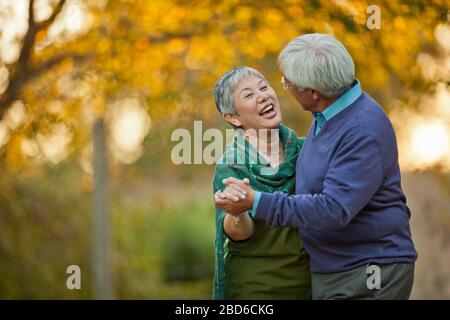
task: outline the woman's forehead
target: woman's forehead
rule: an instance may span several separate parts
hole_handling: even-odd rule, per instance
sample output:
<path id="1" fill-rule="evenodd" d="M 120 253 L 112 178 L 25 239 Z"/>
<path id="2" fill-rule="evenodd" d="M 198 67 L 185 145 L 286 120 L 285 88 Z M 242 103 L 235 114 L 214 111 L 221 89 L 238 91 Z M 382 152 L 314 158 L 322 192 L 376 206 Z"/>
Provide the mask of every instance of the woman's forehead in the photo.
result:
<path id="1" fill-rule="evenodd" d="M 255 87 L 261 84 L 265 84 L 266 82 L 265 80 L 256 76 L 252 75 L 249 76 L 244 78 L 238 83 L 238 84 L 235 90 L 241 91 L 247 88 L 252 89 L 250 88 Z"/>

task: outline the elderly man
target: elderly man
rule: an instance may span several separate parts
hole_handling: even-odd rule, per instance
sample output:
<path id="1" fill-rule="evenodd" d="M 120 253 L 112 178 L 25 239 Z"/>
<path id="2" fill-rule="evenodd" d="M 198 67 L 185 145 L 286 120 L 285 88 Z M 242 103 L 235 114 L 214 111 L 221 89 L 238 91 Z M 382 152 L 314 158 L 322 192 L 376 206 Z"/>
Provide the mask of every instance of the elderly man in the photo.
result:
<path id="1" fill-rule="evenodd" d="M 282 51 L 279 57 L 279 66 L 283 75 L 282 82 L 304 109 L 311 112 L 314 118 L 296 165 L 296 194 L 256 192 L 245 182 L 234 178 L 225 179 L 226 189 L 215 196 L 216 206 L 235 216 L 250 210 L 253 219 L 262 220 L 273 227 L 288 226 L 297 227 L 305 247 L 311 257 L 312 287 L 313 299 L 408 299 L 412 289 L 414 274 L 414 263 L 417 258 L 409 226 L 410 211 L 406 204 L 406 199 L 402 190 L 395 133 L 389 120 L 381 107 L 366 93 L 362 91 L 360 83 L 355 77 L 354 62 L 343 44 L 333 37 L 325 34 L 305 34 L 291 41 Z"/>

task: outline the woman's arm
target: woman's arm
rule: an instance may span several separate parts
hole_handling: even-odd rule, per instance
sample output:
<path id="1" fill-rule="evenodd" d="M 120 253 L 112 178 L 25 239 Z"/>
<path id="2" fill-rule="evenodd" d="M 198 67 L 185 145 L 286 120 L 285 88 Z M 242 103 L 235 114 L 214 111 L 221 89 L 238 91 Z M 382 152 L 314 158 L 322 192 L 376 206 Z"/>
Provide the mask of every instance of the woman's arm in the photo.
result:
<path id="1" fill-rule="evenodd" d="M 254 224 L 252 219 L 247 212 L 243 212 L 239 217 L 235 217 L 217 208 L 216 214 L 218 214 L 223 217 L 223 230 L 230 239 L 234 241 L 240 241 L 245 240 L 251 237 L 254 231 Z M 223 183 L 223 178 L 230 176 L 242 178 L 238 168 L 225 165 L 217 165 L 214 180 L 214 197 L 218 198 L 220 192 L 227 188 Z M 221 196 L 229 198 L 235 202 L 242 195 L 231 190 L 230 190 Z"/>
<path id="2" fill-rule="evenodd" d="M 228 237 L 235 241 L 245 240 L 251 237 L 253 233 L 254 228 L 253 221 L 249 214 L 247 212 L 243 212 L 240 217 L 236 218 L 229 214 L 226 215 L 224 221 L 224 230 Z"/>
<path id="3" fill-rule="evenodd" d="M 224 230 L 227 235 L 234 241 L 239 241 L 247 239 L 253 234 L 253 229 L 254 227 L 253 222 L 250 216 L 247 212 L 243 212 L 238 216 L 234 216 L 227 213 L 224 219 Z M 245 199 L 246 194 L 239 191 L 233 186 L 227 186 L 223 191 L 221 195 L 224 198 L 234 201 L 238 201 L 241 199 Z M 249 184 L 249 181 L 246 177 L 243 181 L 247 184 Z"/>
<path id="4" fill-rule="evenodd" d="M 223 225 L 224 231 L 228 237 L 234 241 L 238 241 L 245 240 L 251 237 L 253 233 L 254 228 L 253 221 L 249 214 L 246 211 L 237 216 L 234 216 L 224 212 L 225 216 L 223 221 Z M 231 195 L 229 189 L 228 192 L 222 193 L 222 197 L 229 197 L 235 201 L 238 199 Z M 219 197 L 220 189 L 215 195 L 215 199 L 216 201 Z"/>

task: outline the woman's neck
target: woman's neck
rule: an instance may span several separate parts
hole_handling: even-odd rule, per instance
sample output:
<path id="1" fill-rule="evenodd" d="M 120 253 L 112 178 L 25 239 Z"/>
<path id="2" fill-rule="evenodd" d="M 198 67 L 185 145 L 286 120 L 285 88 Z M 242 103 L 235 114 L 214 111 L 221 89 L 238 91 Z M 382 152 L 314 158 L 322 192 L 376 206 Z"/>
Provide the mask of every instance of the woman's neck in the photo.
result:
<path id="1" fill-rule="evenodd" d="M 282 151 L 282 147 L 279 135 L 279 129 L 267 129 L 265 130 L 258 130 L 255 135 L 255 130 L 249 130 L 245 133 L 245 137 L 253 147 L 259 151 L 260 153 L 269 158 L 271 163 L 276 164 L 284 160 L 284 155 Z"/>

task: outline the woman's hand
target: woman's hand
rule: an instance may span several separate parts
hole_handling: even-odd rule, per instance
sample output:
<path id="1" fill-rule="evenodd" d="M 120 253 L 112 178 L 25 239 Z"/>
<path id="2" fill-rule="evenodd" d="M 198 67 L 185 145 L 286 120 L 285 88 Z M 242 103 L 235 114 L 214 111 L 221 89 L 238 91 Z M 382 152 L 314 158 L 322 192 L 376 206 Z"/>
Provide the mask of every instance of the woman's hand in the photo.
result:
<path id="1" fill-rule="evenodd" d="M 229 184 L 222 193 L 223 194 L 224 194 L 226 198 L 232 200 L 232 201 L 237 202 L 246 198 L 247 192 L 240 187 L 239 185 L 235 184 Z M 249 180 L 246 178 L 242 180 L 245 184 L 249 185 Z"/>
<path id="2" fill-rule="evenodd" d="M 249 185 L 249 180 L 246 178 L 242 180 L 237 179 L 233 178 L 228 178 L 223 181 L 225 185 L 227 185 L 226 189 L 222 192 L 220 191 L 216 192 L 215 197 L 215 206 L 220 209 L 232 215 L 236 216 L 245 211 L 251 209 L 253 205 L 254 193 L 253 189 Z"/>

